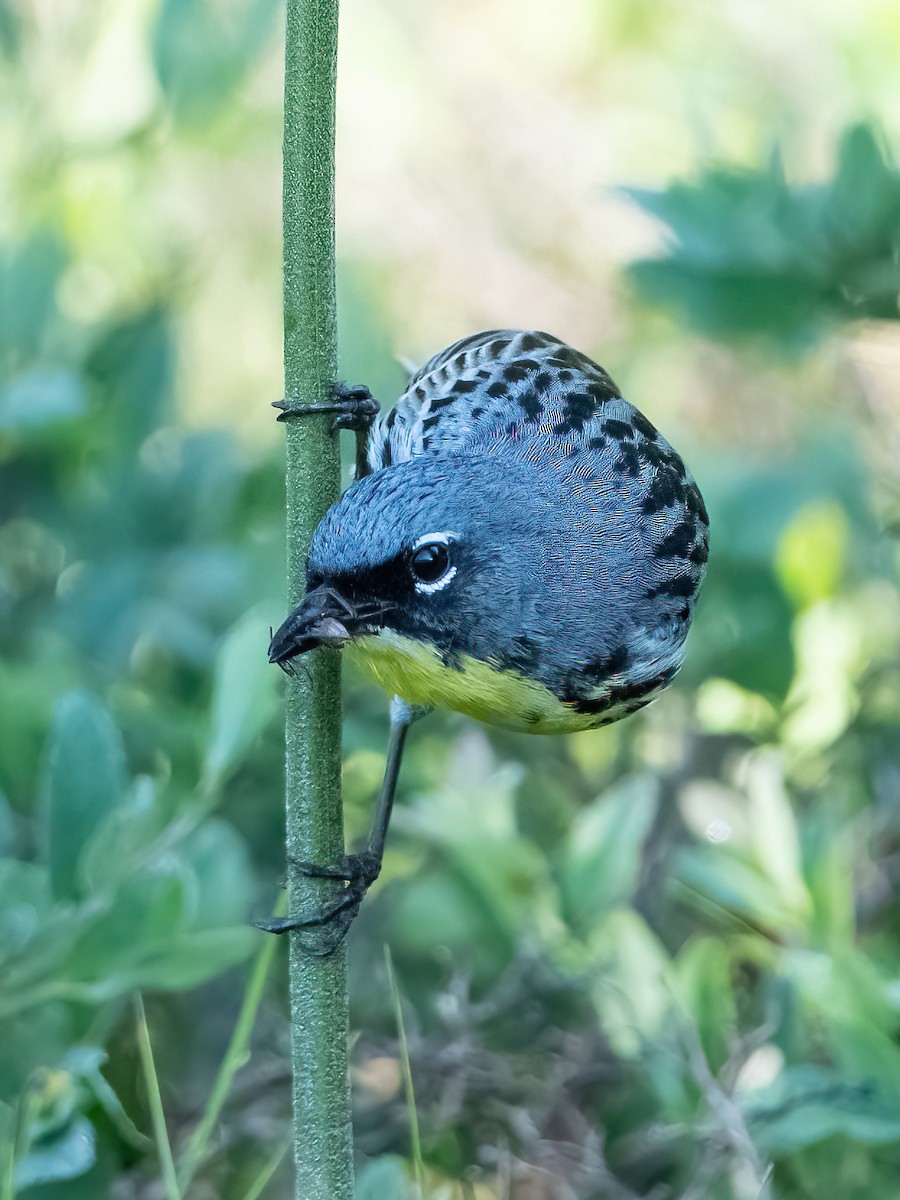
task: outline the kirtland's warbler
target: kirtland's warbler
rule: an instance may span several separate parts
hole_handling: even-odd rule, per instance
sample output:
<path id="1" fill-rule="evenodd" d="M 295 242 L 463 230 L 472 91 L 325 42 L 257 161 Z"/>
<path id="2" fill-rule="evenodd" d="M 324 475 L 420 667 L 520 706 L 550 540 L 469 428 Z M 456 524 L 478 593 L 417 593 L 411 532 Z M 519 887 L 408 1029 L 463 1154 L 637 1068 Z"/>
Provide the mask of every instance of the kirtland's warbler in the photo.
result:
<path id="1" fill-rule="evenodd" d="M 406 729 L 411 721 L 435 706 L 454 709 L 485 722 L 531 733 L 571 732 L 606 725 L 643 707 L 669 683 L 683 662 L 685 640 L 707 560 L 708 520 L 702 496 L 681 458 L 644 415 L 622 398 L 610 376 L 590 359 L 544 332 L 496 330 L 465 337 L 429 360 L 413 377 L 392 411 L 372 424 L 378 408 L 365 389 L 344 389 L 336 395 L 337 425 L 368 431 L 367 453 L 360 456 L 356 480 L 324 516 L 314 535 L 307 562 L 307 595 L 273 636 L 268 657 L 290 672 L 294 658 L 319 645 L 341 646 L 395 698 L 391 707 L 391 745 L 376 820 L 367 849 L 337 865 L 293 864 L 306 874 L 335 879 L 336 896 L 318 912 L 263 923 L 275 932 L 304 927 L 322 931 L 310 949 L 327 954 L 340 942 L 380 866 Z M 286 415 L 311 410 L 282 403 Z"/>

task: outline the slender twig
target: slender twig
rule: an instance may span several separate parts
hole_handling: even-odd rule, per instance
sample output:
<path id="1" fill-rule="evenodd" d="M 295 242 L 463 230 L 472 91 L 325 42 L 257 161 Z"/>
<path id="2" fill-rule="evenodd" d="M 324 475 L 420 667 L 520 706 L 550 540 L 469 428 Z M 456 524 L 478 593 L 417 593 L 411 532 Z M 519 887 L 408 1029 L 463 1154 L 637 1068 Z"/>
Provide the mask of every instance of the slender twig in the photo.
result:
<path id="1" fill-rule="evenodd" d="M 0 1178 L 0 1199 L 5 1200 L 14 1200 L 15 1194 L 15 1173 L 16 1159 L 14 1142 L 10 1142 L 8 1154 L 2 1168 L 2 1178 Z"/>
<path id="2" fill-rule="evenodd" d="M 686 1041 L 689 1065 L 695 1082 L 702 1088 L 710 1117 L 710 1125 L 729 1152 L 731 1181 L 736 1195 L 754 1200 L 771 1200 L 771 1164 L 762 1160 L 750 1134 L 739 1104 L 723 1087 L 721 1081 L 713 1075 L 695 1027 L 686 1023 L 683 1030 Z M 706 1195 L 705 1186 L 695 1181 L 681 1199 L 694 1196 L 699 1200 Z"/>
<path id="3" fill-rule="evenodd" d="M 410 1125 L 411 1150 L 419 1194 L 419 1200 L 424 1200 L 425 1194 L 424 1171 L 420 1134 L 411 1069 L 408 1044 L 403 1016 L 400 996 L 393 968 L 392 958 L 389 946 L 385 943 L 384 950 L 389 984 L 393 999 L 397 1026 L 405 1096 Z"/>
<path id="4" fill-rule="evenodd" d="M 8 1148 L 8 1153 L 2 1165 L 2 1176 L 0 1176 L 0 1199 L 5 1200 L 14 1200 L 15 1192 L 15 1184 L 14 1186 L 16 1160 L 14 1139 L 10 1139 L 10 1144 Z"/>
<path id="5" fill-rule="evenodd" d="M 18 1160 L 27 1154 L 30 1128 L 38 1113 L 39 1105 L 30 1079 L 15 1106 L 7 1156 L 0 1181 L 0 1197 L 4 1200 L 15 1200 L 17 1190 L 15 1181 L 16 1177 Z"/>
<path id="6" fill-rule="evenodd" d="M 277 1145 L 256 1176 L 247 1192 L 243 1196 L 242 1200 L 258 1200 L 262 1193 L 280 1165 L 283 1159 L 290 1148 L 290 1141 L 287 1140 Z"/>
<path id="7" fill-rule="evenodd" d="M 139 1056 L 149 1104 L 155 1144 L 159 1160 L 166 1200 L 181 1200 L 182 1194 L 178 1182 L 167 1129 L 153 1053 L 141 993 L 136 993 L 134 998 Z"/>
<path id="8" fill-rule="evenodd" d="M 206 1153 L 212 1133 L 232 1086 L 235 1074 L 246 1061 L 249 1044 L 261 1000 L 277 947 L 277 939 L 270 937 L 261 943 L 247 982 L 240 1011 L 228 1046 L 208 1098 L 201 1118 L 185 1145 L 179 1157 L 178 1177 L 181 1190 L 186 1191 Z M 282 895 L 273 915 L 280 916 L 286 909 L 286 897 Z"/>
<path id="9" fill-rule="evenodd" d="M 334 237 L 334 141 L 338 0 L 287 0 L 283 198 L 285 398 L 297 404 L 323 404 L 332 399 L 337 372 Z M 348 1062 L 348 1009 L 344 950 L 320 958 L 306 954 L 302 944 L 303 933 L 291 932 L 290 965 L 293 1089 L 293 1134 L 297 1200 L 353 1200 L 353 1178 Z M 289 858 L 329 864 L 339 861 L 344 851 L 340 780 L 341 758 L 340 667 L 335 651 L 317 650 L 310 655 L 308 670 L 287 681 L 287 735 L 286 838 Z M 286 420 L 288 585 L 291 603 L 297 603 L 303 593 L 305 560 L 313 530 L 340 492 L 339 450 L 329 414 Z M 322 902 L 328 882 L 295 874 L 289 878 L 289 913 L 294 916 Z"/>

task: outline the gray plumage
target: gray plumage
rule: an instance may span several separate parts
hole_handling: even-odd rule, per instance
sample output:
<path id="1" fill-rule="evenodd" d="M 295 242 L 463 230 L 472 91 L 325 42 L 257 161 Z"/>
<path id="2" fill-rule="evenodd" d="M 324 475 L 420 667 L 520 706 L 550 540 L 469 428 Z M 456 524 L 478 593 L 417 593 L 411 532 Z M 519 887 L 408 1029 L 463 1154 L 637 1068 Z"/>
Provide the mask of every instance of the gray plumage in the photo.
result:
<path id="1" fill-rule="evenodd" d="M 377 625 L 433 644 L 450 670 L 467 655 L 541 683 L 571 710 L 603 725 L 647 703 L 677 672 L 707 556 L 708 521 L 701 494 L 678 454 L 639 411 L 621 397 L 611 378 L 594 362 L 549 335 L 533 331 L 491 331 L 463 339 L 429 360 L 412 378 L 393 410 L 371 430 L 369 456 L 370 474 L 353 483 L 316 530 L 309 558 L 309 588 L 329 583 L 354 602 L 381 606 Z M 434 534 L 445 536 L 452 551 L 453 579 L 439 590 L 424 591 L 409 577 L 409 555 L 420 540 Z"/>

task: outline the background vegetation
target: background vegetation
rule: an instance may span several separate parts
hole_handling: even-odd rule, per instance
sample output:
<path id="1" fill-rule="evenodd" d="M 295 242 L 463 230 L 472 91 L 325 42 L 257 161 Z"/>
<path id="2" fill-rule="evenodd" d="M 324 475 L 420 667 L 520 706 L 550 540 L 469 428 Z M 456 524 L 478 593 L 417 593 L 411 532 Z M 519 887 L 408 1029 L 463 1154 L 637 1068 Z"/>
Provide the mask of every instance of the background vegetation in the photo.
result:
<path id="1" fill-rule="evenodd" d="M 394 354 L 416 361 L 468 331 L 498 325 L 546 327 L 594 355 L 686 454 L 710 502 L 712 564 L 682 677 L 650 710 L 608 731 L 531 740 L 438 715 L 413 731 L 385 873 L 350 937 L 359 1195 L 529 1200 L 892 1199 L 900 1192 L 900 596 L 898 592 L 900 179 L 888 148 L 900 138 L 900 16 L 888 1 L 749 4 L 360 0 L 344 11 L 338 176 L 342 374 L 390 400 L 403 382 Z M 0 228 L 5 299 L 0 328 L 0 1199 L 287 1198 L 287 1024 L 283 948 L 247 925 L 275 905 L 282 862 L 281 679 L 265 662 L 266 628 L 284 615 L 281 446 L 268 402 L 280 395 L 279 241 L 280 12 L 275 0 L 129 0 L 113 4 L 0 0 Z M 345 781 L 349 837 L 366 830 L 386 732 L 384 697 L 348 677 Z"/>

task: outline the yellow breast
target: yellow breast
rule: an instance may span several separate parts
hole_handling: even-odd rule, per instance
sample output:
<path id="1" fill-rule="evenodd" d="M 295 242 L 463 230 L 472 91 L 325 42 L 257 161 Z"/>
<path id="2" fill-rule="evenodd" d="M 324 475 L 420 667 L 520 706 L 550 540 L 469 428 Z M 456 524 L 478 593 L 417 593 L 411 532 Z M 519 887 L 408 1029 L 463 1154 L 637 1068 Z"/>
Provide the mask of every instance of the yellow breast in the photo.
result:
<path id="1" fill-rule="evenodd" d="M 579 713 L 563 703 L 544 686 L 517 673 L 465 655 L 451 666 L 445 665 L 434 647 L 388 630 L 383 630 L 376 635 L 362 637 L 348 644 L 344 651 L 385 689 L 411 704 L 447 708 L 464 713 L 483 722 L 515 730 L 539 733 L 573 732 L 594 727 L 603 722 L 597 715 Z"/>

